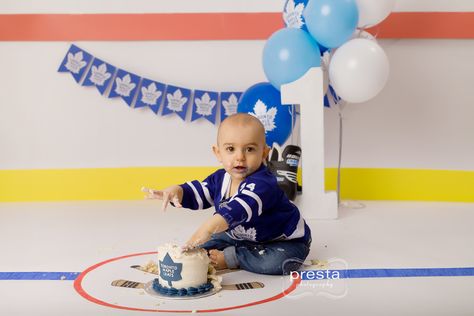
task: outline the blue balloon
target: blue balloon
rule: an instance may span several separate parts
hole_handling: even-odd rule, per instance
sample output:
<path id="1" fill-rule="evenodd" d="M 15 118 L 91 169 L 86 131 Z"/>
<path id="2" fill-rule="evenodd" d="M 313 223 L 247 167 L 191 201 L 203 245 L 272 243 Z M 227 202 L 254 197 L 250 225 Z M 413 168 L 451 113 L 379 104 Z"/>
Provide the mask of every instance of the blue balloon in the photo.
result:
<path id="1" fill-rule="evenodd" d="M 308 29 L 311 35 L 315 38 L 317 42 L 326 47 L 330 48 L 334 48 L 338 47 L 350 39 L 356 28 L 358 23 L 359 15 L 358 8 L 355 0 L 310 0 L 305 9 L 303 14 Z"/>
<path id="2" fill-rule="evenodd" d="M 256 117 L 261 121 L 265 128 L 266 140 L 267 145 L 270 146 L 275 142 L 281 145 L 288 139 L 292 129 L 292 106 L 284 105 L 281 104 L 281 93 L 273 87 L 269 82 L 261 82 L 250 87 L 241 95 L 236 112 L 243 113 L 248 113 Z"/>
<path id="3" fill-rule="evenodd" d="M 267 78 L 273 86 L 279 90 L 281 85 L 287 83 L 294 81 L 302 76 L 312 67 L 319 67 L 321 62 L 319 47 L 316 41 L 306 32 L 300 29 L 292 28 L 285 28 L 279 30 L 272 34 L 265 44 L 263 52 L 263 68 Z"/>
<path id="4" fill-rule="evenodd" d="M 308 0 L 287 0 L 284 6 L 283 15 L 283 19 L 286 27 L 294 28 L 298 28 L 308 32 L 305 20 L 303 14 L 305 7 L 307 6 Z M 318 44 L 321 56 L 329 49 L 323 46 L 319 43 Z"/>

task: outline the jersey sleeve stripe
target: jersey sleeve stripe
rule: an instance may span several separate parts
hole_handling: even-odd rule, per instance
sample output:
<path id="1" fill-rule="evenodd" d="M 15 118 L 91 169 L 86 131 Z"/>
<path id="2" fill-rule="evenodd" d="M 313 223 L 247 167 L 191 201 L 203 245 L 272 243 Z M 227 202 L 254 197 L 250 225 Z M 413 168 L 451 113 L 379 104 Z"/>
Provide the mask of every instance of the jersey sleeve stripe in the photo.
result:
<path id="1" fill-rule="evenodd" d="M 245 201 L 238 197 L 234 197 L 236 198 L 234 200 L 238 202 L 244 208 L 247 213 L 248 217 L 246 221 L 247 222 L 249 222 L 252 217 L 252 212 L 251 208 Z"/>
<path id="2" fill-rule="evenodd" d="M 204 193 L 206 199 L 208 203 L 212 206 L 214 205 L 214 201 L 211 198 L 209 190 L 204 184 L 200 182 L 200 184 Z"/>
<path id="3" fill-rule="evenodd" d="M 194 193 L 196 201 L 197 201 L 198 205 L 198 209 L 203 209 L 203 202 L 196 188 L 192 183 L 193 182 L 188 182 L 186 183 L 190 186 Z"/>
<path id="4" fill-rule="evenodd" d="M 294 239 L 302 237 L 305 235 L 305 222 L 303 218 L 300 213 L 300 217 L 295 229 L 291 235 L 286 238 L 288 239 Z"/>
<path id="5" fill-rule="evenodd" d="M 229 186 L 230 180 L 230 175 L 227 173 L 225 173 L 224 176 L 221 188 L 221 197 L 224 198 L 227 192 Z"/>
<path id="6" fill-rule="evenodd" d="M 260 216 L 262 212 L 262 205 L 263 205 L 262 201 L 259 196 L 255 193 L 249 190 L 244 190 L 243 189 L 242 194 L 244 194 L 251 197 L 257 202 L 258 206 L 258 215 Z"/>

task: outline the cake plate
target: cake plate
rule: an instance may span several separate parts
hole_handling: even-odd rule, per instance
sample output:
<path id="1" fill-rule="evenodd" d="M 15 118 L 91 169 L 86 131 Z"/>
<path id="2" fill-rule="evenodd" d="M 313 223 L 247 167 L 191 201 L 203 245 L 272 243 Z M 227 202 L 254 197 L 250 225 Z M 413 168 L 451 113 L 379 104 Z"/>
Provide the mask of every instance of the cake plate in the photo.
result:
<path id="1" fill-rule="evenodd" d="M 158 292 L 153 289 L 153 281 L 150 281 L 146 283 L 144 287 L 144 291 L 148 294 L 155 297 L 163 299 L 178 300 L 185 300 L 196 299 L 210 296 L 215 294 L 220 291 L 213 288 L 207 292 L 203 293 L 199 293 L 195 295 L 191 296 L 170 296 L 164 295 Z"/>

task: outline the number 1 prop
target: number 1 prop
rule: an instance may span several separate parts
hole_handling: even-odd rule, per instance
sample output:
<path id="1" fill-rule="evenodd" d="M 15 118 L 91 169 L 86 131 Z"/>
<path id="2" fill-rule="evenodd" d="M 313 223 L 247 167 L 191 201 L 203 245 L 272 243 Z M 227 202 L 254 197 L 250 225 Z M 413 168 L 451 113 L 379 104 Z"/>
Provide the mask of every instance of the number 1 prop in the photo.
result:
<path id="1" fill-rule="evenodd" d="M 282 104 L 300 104 L 300 125 L 302 156 L 301 155 L 302 175 L 302 195 L 297 198 L 296 203 L 306 219 L 336 219 L 338 215 L 337 195 L 335 191 L 325 192 L 324 153 L 324 144 L 323 81 L 323 74 L 321 68 L 313 67 L 307 73 L 297 80 L 287 84 L 281 85 L 281 92 Z"/>

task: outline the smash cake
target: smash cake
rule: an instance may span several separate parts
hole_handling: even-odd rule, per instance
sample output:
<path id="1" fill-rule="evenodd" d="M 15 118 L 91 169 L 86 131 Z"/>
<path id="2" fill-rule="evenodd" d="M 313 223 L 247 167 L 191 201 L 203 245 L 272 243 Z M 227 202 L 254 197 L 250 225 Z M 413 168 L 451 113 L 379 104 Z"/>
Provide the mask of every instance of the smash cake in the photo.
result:
<path id="1" fill-rule="evenodd" d="M 199 248 L 183 251 L 180 246 L 173 244 L 166 244 L 158 247 L 158 263 L 157 267 L 159 276 L 153 280 L 152 286 L 155 291 L 165 296 L 193 296 L 205 293 L 213 290 L 217 291 L 221 289 L 220 280 L 222 279 L 216 275 L 216 270 L 210 263 L 206 250 Z"/>

